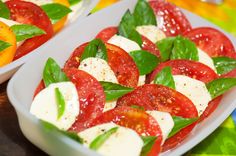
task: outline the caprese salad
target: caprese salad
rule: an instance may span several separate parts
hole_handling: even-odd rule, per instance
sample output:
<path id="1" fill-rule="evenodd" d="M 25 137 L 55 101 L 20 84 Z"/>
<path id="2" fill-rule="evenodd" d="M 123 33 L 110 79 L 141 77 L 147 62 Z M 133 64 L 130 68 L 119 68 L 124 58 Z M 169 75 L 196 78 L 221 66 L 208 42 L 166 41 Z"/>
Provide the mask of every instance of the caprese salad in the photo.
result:
<path id="1" fill-rule="evenodd" d="M 92 41 L 83 44 L 74 50 L 62 69 L 51 57 L 46 61 L 43 73 L 42 80 L 36 90 L 30 111 L 34 115 L 41 120 L 44 127 L 60 132 L 76 140 L 83 145 L 105 156 L 137 156 L 142 155 L 155 156 L 162 152 L 172 149 L 183 141 L 197 124 L 208 117 L 216 108 L 219 104 L 223 94 L 236 85 L 236 53 L 231 41 L 222 33 L 216 29 L 207 27 L 193 28 L 183 13 L 174 5 L 162 0 L 138 0 L 134 11 L 127 10 L 123 16 L 118 26 L 112 26 L 101 31 Z"/>
<path id="2" fill-rule="evenodd" d="M 37 48 L 51 38 L 52 36 L 63 28 L 65 24 L 73 22 L 77 17 L 82 4 L 81 0 L 0 0 L 0 67 L 4 66 L 15 60 L 16 60 L 29 53 L 33 50 Z"/>

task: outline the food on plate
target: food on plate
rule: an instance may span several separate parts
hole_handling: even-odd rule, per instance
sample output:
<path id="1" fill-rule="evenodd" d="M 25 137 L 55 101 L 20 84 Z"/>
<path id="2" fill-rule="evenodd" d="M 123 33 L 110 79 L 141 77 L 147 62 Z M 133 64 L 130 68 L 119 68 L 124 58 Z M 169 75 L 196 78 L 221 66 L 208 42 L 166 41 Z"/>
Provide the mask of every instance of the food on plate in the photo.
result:
<path id="1" fill-rule="evenodd" d="M 0 2 L 0 22 L 6 24 L 9 28 L 13 32 L 16 39 L 15 43 L 8 43 L 7 41 L 5 44 L 11 45 L 10 47 L 6 47 L 2 46 L 1 51 L 0 58 L 1 62 L 0 67 L 2 67 L 24 56 L 40 46 L 51 38 L 52 36 L 63 28 L 65 24 L 73 22 L 79 14 L 78 12 L 81 6 L 81 0 L 72 1 L 64 0 L 4 0 Z M 0 38 L 4 38 L 5 38 L 3 34 Z M 7 52 L 10 48 L 12 52 Z M 8 37 L 12 36 L 10 32 Z M 15 44 L 18 46 L 15 49 Z M 2 39 L 1 42 L 5 41 Z M 4 49 L 8 48 L 8 50 Z"/>
<path id="2" fill-rule="evenodd" d="M 36 89 L 30 111 L 34 115 L 40 119 L 45 128 L 50 127 L 63 134 L 76 140 L 86 147 L 97 152 L 102 155 L 146 155 L 153 156 L 176 147 L 184 140 L 199 123 L 211 115 L 220 103 L 222 96 L 236 85 L 235 71 L 236 67 L 234 58 L 228 53 L 233 54 L 234 48 L 229 40 L 217 30 L 210 28 L 213 32 L 220 34 L 216 40 L 208 34 L 207 41 L 205 37 L 199 37 L 197 42 L 188 35 L 197 28 L 193 28 L 180 10 L 165 1 L 152 1 L 138 0 L 133 12 L 127 9 L 118 26 L 110 26 L 100 31 L 93 40 L 78 46 L 72 53 L 62 68 L 51 57 L 47 61 L 43 71 L 42 80 Z M 167 9 L 171 16 L 164 15 L 162 19 L 164 23 L 163 27 L 158 26 L 160 17 L 159 10 Z M 215 49 L 219 43 L 226 49 L 221 51 Z M 178 29 L 174 30 L 173 21 L 175 19 Z M 200 33 L 204 33 L 206 29 L 199 28 Z M 214 52 L 214 56 L 209 53 L 210 47 Z"/>

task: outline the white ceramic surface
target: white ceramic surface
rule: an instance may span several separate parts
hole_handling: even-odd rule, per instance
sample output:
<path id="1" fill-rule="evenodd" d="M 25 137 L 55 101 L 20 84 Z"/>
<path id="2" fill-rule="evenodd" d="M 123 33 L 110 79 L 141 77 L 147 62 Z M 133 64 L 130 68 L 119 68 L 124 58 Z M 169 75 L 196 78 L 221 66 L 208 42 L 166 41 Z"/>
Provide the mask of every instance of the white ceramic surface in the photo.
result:
<path id="1" fill-rule="evenodd" d="M 93 152 L 83 147 L 79 144 L 59 134 L 53 134 L 46 132 L 39 128 L 38 120 L 28 112 L 31 104 L 34 91 L 42 77 L 42 71 L 45 63 L 48 57 L 52 57 L 62 66 L 72 52 L 77 46 L 94 38 L 99 31 L 108 26 L 117 26 L 122 16 L 128 8 L 132 9 L 137 0 L 123 0 L 110 7 L 91 15 L 87 18 L 71 25 L 68 29 L 65 30 L 47 44 L 36 51 L 35 56 L 24 65 L 22 67 L 13 77 L 8 84 L 7 92 L 10 100 L 16 110 L 18 117 L 21 129 L 25 136 L 34 144 L 44 151 L 52 155 L 68 155 L 66 156 L 75 155 L 98 155 Z M 168 152 L 160 154 L 163 156 L 170 155 L 176 156 L 183 154 L 197 144 L 211 133 L 229 116 L 236 106 L 236 101 L 235 97 L 236 89 L 233 89 L 225 95 L 222 102 L 213 114 L 207 119 L 196 127 L 188 137 L 187 139 L 174 149 Z M 185 11 L 184 12 L 194 27 L 201 26 L 209 26 L 217 28 L 217 27 L 195 15 Z M 226 34 L 232 41 L 236 48 L 236 39 L 231 36 Z"/>
<path id="2" fill-rule="evenodd" d="M 40 52 L 40 47 L 35 50 L 27 55 L 15 61 L 14 61 L 7 65 L 2 67 L 0 67 L 0 84 L 4 82 L 10 78 L 19 68 L 19 67 L 32 57 L 37 53 Z M 90 12 L 96 5 L 99 1 L 100 0 L 84 0 L 80 3 L 82 3 L 82 7 L 76 13 L 76 19 L 73 18 L 73 21 L 77 22 L 79 20 L 87 16 Z M 51 43 L 47 43 L 55 39 L 58 34 L 52 38 L 52 39 L 41 46 L 41 47 L 46 46 L 46 47 Z M 72 21 L 72 19 L 63 29 L 60 33 L 69 27 Z"/>

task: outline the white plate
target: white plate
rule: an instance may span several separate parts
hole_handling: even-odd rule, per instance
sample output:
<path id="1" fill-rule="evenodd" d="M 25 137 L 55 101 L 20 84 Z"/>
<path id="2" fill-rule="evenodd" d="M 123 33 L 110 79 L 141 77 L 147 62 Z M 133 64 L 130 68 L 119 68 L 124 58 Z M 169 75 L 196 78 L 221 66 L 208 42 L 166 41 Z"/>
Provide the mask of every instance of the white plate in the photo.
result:
<path id="1" fill-rule="evenodd" d="M 79 144 L 63 136 L 56 134 L 45 133 L 42 129 L 39 128 L 39 124 L 37 119 L 29 113 L 30 106 L 32 101 L 33 94 L 35 89 L 42 77 L 42 71 L 45 63 L 48 57 L 52 57 L 62 66 L 72 52 L 77 46 L 94 38 L 99 31 L 108 26 L 117 26 L 122 16 L 128 8 L 132 9 L 137 0 L 123 0 L 114 5 L 99 12 L 91 15 L 87 18 L 71 25 L 71 26 L 60 34 L 46 45 L 37 50 L 42 52 L 35 53 L 35 57 L 30 60 L 16 73 L 10 81 L 7 90 L 8 95 L 11 102 L 15 108 L 17 113 L 21 129 L 25 136 L 34 144 L 44 151 L 51 155 L 95 155 L 94 152 L 83 147 Z M 236 89 L 233 89 L 225 95 L 223 100 L 214 113 L 207 119 L 196 127 L 193 132 L 189 135 L 187 139 L 174 149 L 169 152 L 161 154 L 164 155 L 179 155 L 184 153 L 197 144 L 211 133 L 229 116 L 236 106 L 235 93 L 236 95 Z M 199 26 L 209 26 L 217 28 L 216 26 L 189 12 L 185 11 L 184 12 L 194 27 Z M 236 47 L 236 39 L 231 36 L 226 34 L 233 42 Z"/>
<path id="2" fill-rule="evenodd" d="M 10 78 L 19 68 L 22 64 L 23 64 L 29 59 L 35 55 L 42 50 L 37 50 L 41 48 L 39 48 L 37 49 L 25 56 L 15 61 L 14 61 L 7 65 L 2 67 L 0 67 L 0 84 L 4 82 Z M 77 10 L 76 13 L 76 18 L 71 18 L 71 19 L 63 29 L 62 31 L 68 27 L 73 22 L 81 19 L 87 16 L 90 12 L 96 5 L 99 1 L 100 0 L 83 0 L 81 5 L 81 9 Z M 51 43 L 48 43 L 55 39 L 57 35 L 55 35 L 52 39 L 41 46 L 41 47 L 45 46 L 46 47 Z M 60 31 L 59 33 L 61 33 Z"/>

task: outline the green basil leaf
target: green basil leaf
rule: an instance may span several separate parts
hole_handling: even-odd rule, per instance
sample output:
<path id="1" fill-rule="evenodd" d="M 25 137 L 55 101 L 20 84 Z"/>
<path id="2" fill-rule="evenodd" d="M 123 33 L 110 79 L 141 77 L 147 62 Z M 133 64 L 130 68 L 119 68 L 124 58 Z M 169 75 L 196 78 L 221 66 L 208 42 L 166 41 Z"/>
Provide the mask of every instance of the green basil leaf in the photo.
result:
<path id="1" fill-rule="evenodd" d="M 142 106 L 134 105 L 129 106 L 132 108 L 138 109 L 144 111 L 145 111 L 145 108 Z"/>
<path id="2" fill-rule="evenodd" d="M 81 61 L 87 58 L 91 57 L 95 57 L 100 58 L 106 61 L 108 60 L 106 47 L 102 40 L 100 39 L 95 39 L 93 40 L 86 46 L 84 51 L 81 57 Z"/>
<path id="3" fill-rule="evenodd" d="M 11 26 L 11 28 L 16 36 L 16 38 L 17 42 L 25 40 L 36 36 L 39 36 L 47 33 L 43 30 L 33 25 L 23 24 L 19 25 L 15 25 Z"/>
<path id="4" fill-rule="evenodd" d="M 48 4 L 42 5 L 41 8 L 43 9 L 50 19 L 52 23 L 53 24 L 54 24 L 64 17 L 71 12 L 73 11 L 69 8 L 61 4 L 57 3 L 50 3 Z"/>
<path id="5" fill-rule="evenodd" d="M 216 58 L 212 58 L 218 74 L 225 74 L 236 68 L 236 60 L 231 58 L 225 57 L 214 57 Z"/>
<path id="6" fill-rule="evenodd" d="M 51 58 L 49 58 L 46 63 L 45 68 L 44 66 L 43 76 L 43 80 L 46 87 L 53 83 L 69 81 L 68 77 L 66 75 L 61 69 L 59 65 Z"/>
<path id="7" fill-rule="evenodd" d="M 55 88 L 55 92 L 57 104 L 58 115 L 57 118 L 58 119 L 62 118 L 60 117 L 63 116 L 65 109 L 65 100 L 63 95 L 60 91 L 59 88 Z"/>
<path id="8" fill-rule="evenodd" d="M 169 133 L 168 138 L 172 137 L 173 136 L 177 133 L 182 129 L 190 125 L 198 120 L 198 118 L 185 118 L 174 116 L 172 117 L 174 121 L 174 126 L 171 132 Z"/>
<path id="9" fill-rule="evenodd" d="M 140 156 L 147 156 L 150 151 L 151 150 L 153 145 L 154 145 L 157 138 L 156 136 L 141 136 L 142 140 L 143 140 L 144 144 L 142 148 L 142 150 Z"/>
<path id="10" fill-rule="evenodd" d="M 133 16 L 130 12 L 131 11 L 127 10 L 123 17 L 122 18 L 122 19 L 118 27 L 118 34 L 122 36 L 132 40 L 139 44 L 140 48 L 142 45 L 142 38 L 140 34 L 136 31 L 136 24 L 135 20 Z"/>
<path id="11" fill-rule="evenodd" d="M 164 68 L 158 73 L 154 79 L 154 83 L 156 84 L 160 84 L 171 88 L 175 89 L 175 84 L 171 69 L 170 67 L 166 67 Z"/>
<path id="12" fill-rule="evenodd" d="M 71 7 L 72 6 L 77 4 L 82 1 L 80 0 L 68 0 Z"/>
<path id="13" fill-rule="evenodd" d="M 145 0 L 138 0 L 138 1 L 135 7 L 134 12 L 133 14 L 136 22 L 136 26 L 147 25 L 157 25 L 156 17 L 153 10 L 150 6 L 148 2 Z"/>
<path id="14" fill-rule="evenodd" d="M 70 132 L 65 131 L 61 130 L 52 124 L 48 122 L 41 120 L 40 121 L 40 122 L 44 129 L 48 131 L 48 132 L 53 131 L 51 132 L 55 131 L 60 133 L 68 137 L 77 142 L 81 144 L 83 144 L 83 139 L 79 137 L 76 133 Z"/>
<path id="15" fill-rule="evenodd" d="M 112 100 L 117 99 L 122 96 L 134 90 L 133 88 L 125 87 L 118 84 L 117 84 L 110 82 L 100 81 L 100 83 L 102 86 L 104 90 L 106 97 L 106 101 L 108 101 Z"/>
<path id="16" fill-rule="evenodd" d="M 100 147 L 101 147 L 102 144 L 113 134 L 118 130 L 118 127 L 113 127 L 115 128 L 112 128 L 104 133 L 96 137 L 91 143 L 89 147 L 91 149 L 96 150 Z"/>
<path id="17" fill-rule="evenodd" d="M 174 44 L 172 51 L 171 57 L 172 61 L 174 59 L 185 59 L 197 61 L 199 60 L 197 47 L 196 46 L 193 42 L 188 39 L 181 36 L 177 36 L 175 39 Z"/>
<path id="18" fill-rule="evenodd" d="M 6 5 L 5 3 L 4 3 L 0 0 L 0 17 L 7 19 L 10 19 L 10 11 Z"/>
<path id="19" fill-rule="evenodd" d="M 140 74 L 140 75 L 144 75 L 148 74 L 153 70 L 154 70 L 157 65 L 159 64 L 160 60 L 154 55 L 146 51 L 142 50 L 136 50 L 138 51 L 133 51 L 129 53 L 131 57 L 132 57 L 136 64 L 139 70 Z"/>
<path id="20" fill-rule="evenodd" d="M 166 38 L 162 40 L 157 42 L 156 45 L 158 48 L 160 52 L 161 57 L 161 61 L 164 62 L 170 59 L 170 58 L 174 44 L 175 38 L 173 37 L 168 37 L 170 38 Z"/>
<path id="21" fill-rule="evenodd" d="M 236 86 L 236 78 L 220 78 L 216 79 L 212 81 L 207 84 L 206 85 L 207 88 L 212 98 L 213 99 L 223 94 L 227 91 L 229 90 L 235 86 Z"/>
<path id="22" fill-rule="evenodd" d="M 0 40 L 0 53 L 7 48 L 11 46 L 11 44 L 7 42 Z"/>

